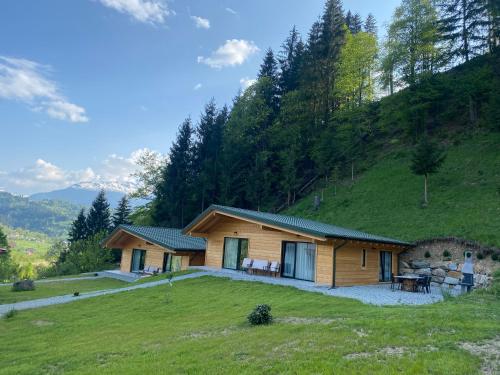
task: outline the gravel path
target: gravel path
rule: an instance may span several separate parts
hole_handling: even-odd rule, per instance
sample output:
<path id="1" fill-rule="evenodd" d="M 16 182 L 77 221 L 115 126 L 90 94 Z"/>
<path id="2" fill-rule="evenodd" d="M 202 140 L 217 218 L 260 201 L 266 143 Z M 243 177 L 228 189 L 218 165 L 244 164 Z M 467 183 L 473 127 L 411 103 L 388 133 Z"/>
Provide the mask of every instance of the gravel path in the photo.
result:
<path id="1" fill-rule="evenodd" d="M 301 290 L 320 293 L 331 296 L 351 298 L 366 303 L 380 306 L 385 305 L 418 305 L 435 303 L 443 300 L 441 288 L 433 287 L 431 294 L 404 292 L 406 291 L 391 291 L 389 284 L 384 284 L 364 286 L 342 287 L 332 289 L 322 286 L 317 286 L 310 282 L 291 279 L 249 275 L 242 272 L 227 270 L 218 270 L 205 267 L 192 267 L 202 271 L 172 278 L 172 282 L 205 276 L 225 277 L 235 280 L 254 282 L 261 282 L 269 284 L 294 287 Z M 152 287 L 168 284 L 168 279 L 152 282 L 133 285 L 127 287 L 83 293 L 79 296 L 66 295 L 9 304 L 0 305 L 0 316 L 13 309 L 22 310 L 66 303 L 99 296 Z M 458 294 L 458 290 L 453 290 L 451 294 Z"/>

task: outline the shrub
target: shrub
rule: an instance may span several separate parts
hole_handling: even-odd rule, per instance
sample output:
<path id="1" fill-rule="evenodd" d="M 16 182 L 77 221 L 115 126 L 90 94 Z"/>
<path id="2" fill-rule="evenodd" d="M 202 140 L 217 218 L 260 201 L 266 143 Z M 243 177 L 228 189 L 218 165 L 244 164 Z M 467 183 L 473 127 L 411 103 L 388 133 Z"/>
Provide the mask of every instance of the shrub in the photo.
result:
<path id="1" fill-rule="evenodd" d="M 25 291 L 30 291 L 35 290 L 35 284 L 33 280 L 23 280 L 13 283 L 12 290 L 12 291 L 16 292 Z"/>
<path id="2" fill-rule="evenodd" d="M 426 251 L 424 255 L 425 258 L 430 258 L 431 256 L 430 252 L 428 251 Z"/>
<path id="3" fill-rule="evenodd" d="M 4 317 L 5 319 L 9 319 L 13 318 L 16 314 L 17 316 L 18 311 L 14 309 L 10 309 L 7 313 L 5 313 Z"/>
<path id="4" fill-rule="evenodd" d="M 491 259 L 495 261 L 500 261 L 500 252 L 496 252 L 491 255 Z"/>
<path id="5" fill-rule="evenodd" d="M 75 291 L 73 294 L 74 297 L 78 297 L 80 294 L 80 292 L 79 291 Z"/>
<path id="6" fill-rule="evenodd" d="M 483 253 L 479 252 L 476 256 L 478 260 L 480 260 L 484 259 L 484 257 Z"/>
<path id="7" fill-rule="evenodd" d="M 248 315 L 248 320 L 251 325 L 259 325 L 268 324 L 272 323 L 273 319 L 271 313 L 270 314 L 271 308 L 269 305 L 265 304 L 260 304 L 262 305 L 257 305 L 253 311 Z"/>
<path id="8" fill-rule="evenodd" d="M 444 250 L 442 254 L 442 255 L 444 258 L 448 258 L 451 257 L 451 253 L 447 250 Z"/>

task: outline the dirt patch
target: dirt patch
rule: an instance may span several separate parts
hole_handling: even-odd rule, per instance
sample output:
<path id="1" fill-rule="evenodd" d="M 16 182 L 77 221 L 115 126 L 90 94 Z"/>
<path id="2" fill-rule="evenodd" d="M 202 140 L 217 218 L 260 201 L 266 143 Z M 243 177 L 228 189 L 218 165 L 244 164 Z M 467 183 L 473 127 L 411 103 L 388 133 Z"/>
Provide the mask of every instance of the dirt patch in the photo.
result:
<path id="1" fill-rule="evenodd" d="M 405 347 L 385 347 L 372 352 L 365 352 L 351 353 L 344 356 L 344 359 L 349 359 L 349 360 L 362 358 L 366 358 L 380 354 L 387 356 L 402 356 L 406 351 L 407 353 L 407 348 Z"/>
<path id="2" fill-rule="evenodd" d="M 206 331 L 190 332 L 190 333 L 186 335 L 180 336 L 180 338 L 184 339 L 188 338 L 189 339 L 195 339 L 212 337 L 223 336 L 227 336 L 231 334 L 236 331 L 236 327 L 229 327 L 222 330 L 216 331 Z"/>
<path id="3" fill-rule="evenodd" d="M 325 325 L 333 323 L 338 321 L 342 321 L 346 319 L 344 318 L 329 319 L 325 318 L 313 318 L 291 317 L 285 317 L 283 318 L 279 318 L 275 319 L 276 324 L 277 323 L 282 323 L 295 325 L 306 324 L 323 324 Z"/>
<path id="4" fill-rule="evenodd" d="M 355 329 L 354 332 L 358 337 L 367 337 L 368 335 L 364 329 Z"/>
<path id="5" fill-rule="evenodd" d="M 50 326 L 54 325 L 54 322 L 45 320 L 35 320 L 31 322 L 34 325 L 38 327 Z"/>
<path id="6" fill-rule="evenodd" d="M 483 363 L 481 368 L 481 372 L 486 375 L 492 375 L 500 373 L 500 336 L 493 338 L 493 339 L 477 343 L 472 343 L 466 342 L 461 344 L 460 347 L 465 350 L 474 355 L 480 357 Z"/>

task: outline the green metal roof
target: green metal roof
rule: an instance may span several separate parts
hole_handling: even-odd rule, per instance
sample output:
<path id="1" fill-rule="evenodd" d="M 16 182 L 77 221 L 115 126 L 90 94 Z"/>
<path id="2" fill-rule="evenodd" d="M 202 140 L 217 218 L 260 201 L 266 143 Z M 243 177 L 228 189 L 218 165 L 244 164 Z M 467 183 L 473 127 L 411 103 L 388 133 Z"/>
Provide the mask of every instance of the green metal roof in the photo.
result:
<path id="1" fill-rule="evenodd" d="M 183 229 L 183 233 L 187 233 L 191 227 L 212 211 L 217 211 L 256 221 L 263 224 L 267 224 L 295 231 L 320 237 L 331 238 L 338 238 L 365 241 L 392 244 L 404 246 L 411 246 L 410 243 L 386 237 L 371 234 L 351 229 L 344 228 L 315 221 L 296 217 L 250 210 L 231 207 L 218 205 L 212 205 L 202 213 Z"/>
<path id="2" fill-rule="evenodd" d="M 137 236 L 145 240 L 165 248 L 177 251 L 205 251 L 206 247 L 206 242 L 204 238 L 191 237 L 183 234 L 181 229 L 158 227 L 127 225 L 120 225 L 108 236 L 108 240 L 120 229 Z"/>

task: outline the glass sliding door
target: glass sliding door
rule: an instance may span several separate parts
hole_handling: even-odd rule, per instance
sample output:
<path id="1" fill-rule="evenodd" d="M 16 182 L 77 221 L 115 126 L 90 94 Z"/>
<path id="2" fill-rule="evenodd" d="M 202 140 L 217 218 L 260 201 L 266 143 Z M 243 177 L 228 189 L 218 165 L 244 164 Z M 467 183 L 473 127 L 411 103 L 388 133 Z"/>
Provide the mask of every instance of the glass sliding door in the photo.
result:
<path id="1" fill-rule="evenodd" d="M 316 248 L 315 244 L 298 242 L 283 242 L 282 265 L 282 276 L 304 280 L 313 281 L 315 280 L 315 256 Z"/>
<path id="2" fill-rule="evenodd" d="M 295 263 L 296 247 L 296 243 L 288 242 L 284 243 L 283 256 L 283 261 L 282 276 L 289 277 L 293 278 L 295 274 Z"/>
<path id="3" fill-rule="evenodd" d="M 244 258 L 248 256 L 248 240 L 240 238 L 225 238 L 224 241 L 223 266 L 223 268 L 237 270 L 241 269 L 241 265 Z"/>
<path id="4" fill-rule="evenodd" d="M 380 264 L 379 277 L 379 281 L 384 282 L 391 281 L 392 275 L 392 252 L 386 251 L 380 251 Z"/>
<path id="5" fill-rule="evenodd" d="M 131 272 L 140 272 L 144 270 L 146 251 L 144 250 L 137 249 L 133 249 L 132 255 L 131 266 Z"/>
<path id="6" fill-rule="evenodd" d="M 176 272 L 181 270 L 182 264 L 182 256 L 176 256 L 169 253 L 165 253 L 164 255 L 163 268 L 163 272 Z"/>

